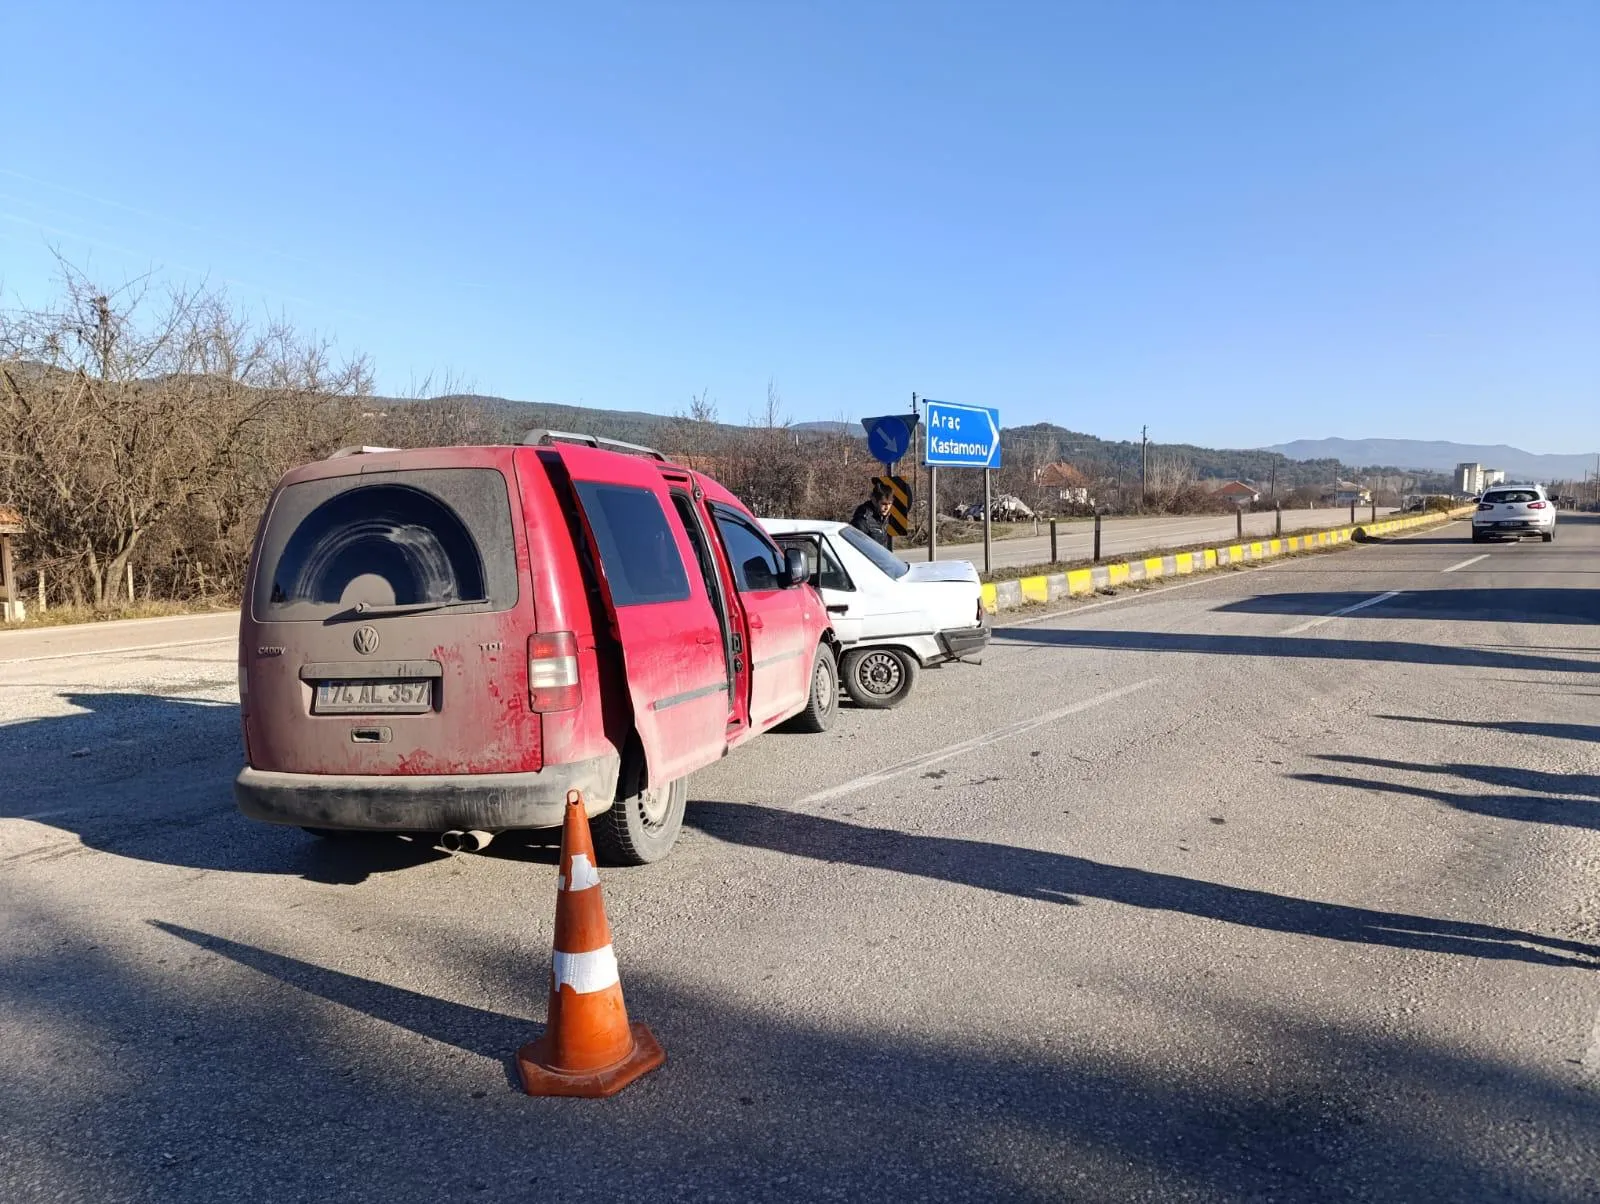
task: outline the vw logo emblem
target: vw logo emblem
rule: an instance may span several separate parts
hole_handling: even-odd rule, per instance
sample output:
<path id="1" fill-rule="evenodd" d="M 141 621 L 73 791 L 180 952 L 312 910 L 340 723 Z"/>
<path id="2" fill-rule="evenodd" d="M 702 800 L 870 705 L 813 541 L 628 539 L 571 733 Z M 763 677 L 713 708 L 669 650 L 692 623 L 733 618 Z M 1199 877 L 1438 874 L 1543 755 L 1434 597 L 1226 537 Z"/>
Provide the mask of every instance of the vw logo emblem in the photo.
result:
<path id="1" fill-rule="evenodd" d="M 376 651 L 380 642 L 379 634 L 371 625 L 361 626 L 354 634 L 353 641 L 355 649 L 363 655 L 368 655 Z"/>

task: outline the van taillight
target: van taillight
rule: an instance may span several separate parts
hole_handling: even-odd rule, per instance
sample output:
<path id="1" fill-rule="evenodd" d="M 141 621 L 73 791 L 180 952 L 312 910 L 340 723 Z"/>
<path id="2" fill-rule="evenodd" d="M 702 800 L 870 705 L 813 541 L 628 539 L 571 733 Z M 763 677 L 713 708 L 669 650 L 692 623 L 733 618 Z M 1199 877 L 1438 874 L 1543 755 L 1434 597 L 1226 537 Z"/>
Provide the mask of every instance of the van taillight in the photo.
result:
<path id="1" fill-rule="evenodd" d="M 1480 503 L 1477 508 L 1480 511 L 1489 511 L 1495 508 L 1494 504 Z"/>
<path id="2" fill-rule="evenodd" d="M 1527 503 L 1527 508 L 1536 510 L 1546 508 L 1546 503 L 1542 501 L 1535 501 Z"/>
<path id="3" fill-rule="evenodd" d="M 580 705 L 581 695 L 576 639 L 571 631 L 533 634 L 528 641 L 528 672 L 530 707 L 535 712 L 552 712 L 572 709 Z"/>

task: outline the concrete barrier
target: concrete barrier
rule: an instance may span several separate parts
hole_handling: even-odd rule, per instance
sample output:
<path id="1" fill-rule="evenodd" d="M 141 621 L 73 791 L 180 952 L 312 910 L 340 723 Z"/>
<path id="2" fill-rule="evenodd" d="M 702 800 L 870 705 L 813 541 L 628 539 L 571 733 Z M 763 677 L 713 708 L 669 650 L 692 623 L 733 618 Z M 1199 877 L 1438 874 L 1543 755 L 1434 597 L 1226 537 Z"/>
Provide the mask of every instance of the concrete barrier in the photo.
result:
<path id="1" fill-rule="evenodd" d="M 1444 512 L 1381 519 L 1374 522 L 1186 552 L 983 584 L 983 604 L 989 613 L 1109 590 L 1124 584 L 1203 572 L 1226 566 L 1261 561 L 1309 551 L 1365 541 L 1454 520 L 1473 513 L 1472 505 Z"/>

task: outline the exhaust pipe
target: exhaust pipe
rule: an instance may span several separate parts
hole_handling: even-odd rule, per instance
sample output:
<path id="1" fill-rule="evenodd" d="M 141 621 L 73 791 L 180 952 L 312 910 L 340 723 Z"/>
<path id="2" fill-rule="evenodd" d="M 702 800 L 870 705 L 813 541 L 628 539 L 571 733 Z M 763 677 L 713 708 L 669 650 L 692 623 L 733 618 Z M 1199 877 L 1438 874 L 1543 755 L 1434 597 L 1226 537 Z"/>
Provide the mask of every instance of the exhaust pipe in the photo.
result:
<path id="1" fill-rule="evenodd" d="M 441 834 L 440 845 L 448 852 L 480 852 L 487 848 L 494 837 L 494 833 L 478 830 L 451 830 Z"/>

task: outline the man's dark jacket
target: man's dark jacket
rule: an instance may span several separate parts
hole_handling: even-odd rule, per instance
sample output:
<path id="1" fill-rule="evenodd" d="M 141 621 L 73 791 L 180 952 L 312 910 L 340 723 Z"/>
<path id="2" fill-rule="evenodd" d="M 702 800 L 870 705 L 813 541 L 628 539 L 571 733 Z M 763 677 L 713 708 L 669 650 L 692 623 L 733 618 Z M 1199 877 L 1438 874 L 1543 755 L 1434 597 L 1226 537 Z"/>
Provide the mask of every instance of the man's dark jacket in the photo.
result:
<path id="1" fill-rule="evenodd" d="M 886 548 L 891 548 L 890 534 L 878 513 L 876 504 L 870 500 L 862 503 L 855 509 L 850 525 Z"/>

